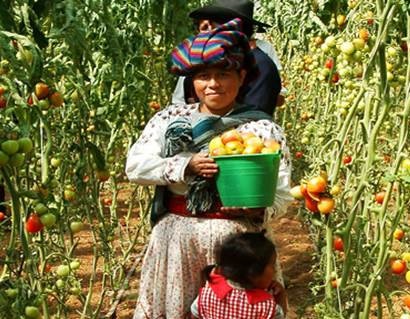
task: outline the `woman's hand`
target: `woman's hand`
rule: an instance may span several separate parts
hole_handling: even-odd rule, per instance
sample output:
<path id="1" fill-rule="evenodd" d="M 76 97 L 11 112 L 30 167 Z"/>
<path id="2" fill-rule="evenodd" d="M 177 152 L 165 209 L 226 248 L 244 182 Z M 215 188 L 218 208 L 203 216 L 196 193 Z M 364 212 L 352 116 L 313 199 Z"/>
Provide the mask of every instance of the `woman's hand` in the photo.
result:
<path id="1" fill-rule="evenodd" d="M 197 153 L 192 156 L 192 157 L 187 167 L 187 173 L 191 175 L 196 175 L 201 176 L 207 178 L 212 178 L 218 171 L 218 167 L 214 160 L 207 155 L 209 154 L 203 153 Z"/>

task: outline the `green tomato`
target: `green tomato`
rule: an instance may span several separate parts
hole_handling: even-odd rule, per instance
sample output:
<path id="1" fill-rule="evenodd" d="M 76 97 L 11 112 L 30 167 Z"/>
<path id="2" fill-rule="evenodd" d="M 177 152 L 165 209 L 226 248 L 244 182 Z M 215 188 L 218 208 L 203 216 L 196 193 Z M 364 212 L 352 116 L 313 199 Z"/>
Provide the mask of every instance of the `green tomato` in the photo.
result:
<path id="1" fill-rule="evenodd" d="M 56 274 L 60 277 L 67 277 L 69 275 L 70 271 L 70 269 L 68 265 L 59 265 L 56 271 Z"/>
<path id="2" fill-rule="evenodd" d="M 43 214 L 47 213 L 48 209 L 48 207 L 42 203 L 40 202 L 35 205 L 34 209 L 39 215 L 43 215 Z"/>
<path id="3" fill-rule="evenodd" d="M 406 158 L 402 161 L 401 166 L 404 170 L 410 171 L 410 159 L 408 158 Z"/>
<path id="4" fill-rule="evenodd" d="M 40 312 L 38 308 L 33 306 L 26 306 L 25 309 L 25 315 L 29 318 L 33 318 L 35 319 L 40 317 L 41 316 Z"/>
<path id="5" fill-rule="evenodd" d="M 84 228 L 84 224 L 80 221 L 74 221 L 70 223 L 70 228 L 73 234 L 80 232 Z"/>
<path id="6" fill-rule="evenodd" d="M 9 164 L 14 167 L 19 167 L 23 165 L 24 164 L 25 156 L 21 153 L 17 153 L 13 155 L 12 155 L 9 160 Z"/>
<path id="7" fill-rule="evenodd" d="M 30 153 L 33 148 L 33 143 L 31 139 L 27 137 L 23 137 L 18 140 L 19 148 L 19 152 L 26 153 Z"/>
<path id="8" fill-rule="evenodd" d="M 56 168 L 60 166 L 61 164 L 61 159 L 59 158 L 51 158 L 50 162 L 51 166 L 55 167 Z"/>
<path id="9" fill-rule="evenodd" d="M 47 228 L 51 227 L 56 224 L 56 219 L 57 219 L 55 215 L 51 213 L 46 213 L 40 217 L 40 219 L 43 225 Z"/>
<path id="10" fill-rule="evenodd" d="M 16 288 L 9 288 L 5 290 L 6 295 L 10 298 L 14 298 L 13 299 L 18 295 L 18 289 Z"/>
<path id="11" fill-rule="evenodd" d="M 340 47 L 341 52 L 349 56 L 353 54 L 355 50 L 355 47 L 353 43 L 349 41 L 345 41 L 347 42 L 343 42 Z"/>
<path id="12" fill-rule="evenodd" d="M 76 270 L 79 269 L 80 265 L 80 262 L 77 260 L 72 260 L 74 261 L 70 262 L 70 267 L 72 270 Z"/>
<path id="13" fill-rule="evenodd" d="M 9 160 L 9 156 L 5 153 L 6 152 L 0 151 L 0 167 L 1 167 L 7 164 Z"/>
<path id="14" fill-rule="evenodd" d="M 65 287 L 65 283 L 64 280 L 60 279 L 59 278 L 56 282 L 56 287 L 59 289 L 63 289 Z"/>
<path id="15" fill-rule="evenodd" d="M 15 140 L 8 140 L 1 143 L 1 150 L 8 155 L 12 155 L 18 152 L 19 148 L 19 143 Z"/>
<path id="16" fill-rule="evenodd" d="M 50 102 L 46 99 L 42 99 L 44 100 L 39 100 L 38 103 L 39 108 L 42 110 L 48 110 L 50 107 Z"/>

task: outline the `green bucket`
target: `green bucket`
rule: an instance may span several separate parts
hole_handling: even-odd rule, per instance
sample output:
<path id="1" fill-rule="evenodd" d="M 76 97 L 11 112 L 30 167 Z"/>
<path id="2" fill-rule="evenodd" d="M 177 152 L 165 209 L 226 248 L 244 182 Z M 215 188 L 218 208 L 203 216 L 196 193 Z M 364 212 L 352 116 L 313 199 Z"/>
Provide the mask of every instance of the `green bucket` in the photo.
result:
<path id="1" fill-rule="evenodd" d="M 216 184 L 223 206 L 228 207 L 246 207 L 250 208 L 267 207 L 273 204 L 277 182 L 280 159 L 280 152 L 269 154 L 255 154 L 237 155 L 217 156 L 213 157 L 219 168 L 219 171 L 216 177 Z"/>

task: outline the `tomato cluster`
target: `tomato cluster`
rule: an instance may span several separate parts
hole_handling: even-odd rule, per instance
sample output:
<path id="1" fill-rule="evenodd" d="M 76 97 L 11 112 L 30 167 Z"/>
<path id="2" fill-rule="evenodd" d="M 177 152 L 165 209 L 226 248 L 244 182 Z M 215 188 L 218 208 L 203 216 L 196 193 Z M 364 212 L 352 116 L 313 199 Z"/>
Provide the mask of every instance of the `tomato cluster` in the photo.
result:
<path id="1" fill-rule="evenodd" d="M 310 212 L 316 213 L 320 213 L 326 215 L 331 213 L 335 208 L 335 201 L 330 193 L 329 194 L 327 180 L 322 176 L 315 176 L 306 182 L 296 186 L 291 189 L 291 194 L 295 199 L 304 200 L 305 206 Z"/>
<path id="2" fill-rule="evenodd" d="M 51 107 L 55 108 L 64 105 L 64 100 L 62 95 L 60 92 L 51 90 L 47 84 L 43 82 L 38 82 L 34 88 L 34 93 L 30 95 L 27 101 L 28 105 L 32 105 L 34 104 L 38 106 L 42 110 L 47 110 Z"/>

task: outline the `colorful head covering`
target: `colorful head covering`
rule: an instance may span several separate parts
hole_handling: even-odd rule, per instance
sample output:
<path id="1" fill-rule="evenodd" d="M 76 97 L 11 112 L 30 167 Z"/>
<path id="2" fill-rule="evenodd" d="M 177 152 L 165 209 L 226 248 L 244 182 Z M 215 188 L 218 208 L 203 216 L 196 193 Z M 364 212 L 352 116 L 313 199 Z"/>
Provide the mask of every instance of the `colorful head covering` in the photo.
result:
<path id="1" fill-rule="evenodd" d="M 246 69 L 250 73 L 254 73 L 257 69 L 254 57 L 249 46 L 248 38 L 241 31 L 242 22 L 240 18 L 236 18 L 210 31 L 200 33 L 185 40 L 172 51 L 172 61 L 171 72 L 180 75 L 189 75 L 195 73 L 196 71 L 205 67 L 220 67 L 230 69 Z"/>

